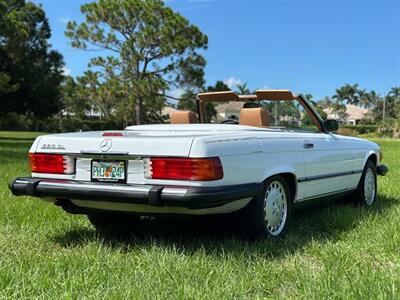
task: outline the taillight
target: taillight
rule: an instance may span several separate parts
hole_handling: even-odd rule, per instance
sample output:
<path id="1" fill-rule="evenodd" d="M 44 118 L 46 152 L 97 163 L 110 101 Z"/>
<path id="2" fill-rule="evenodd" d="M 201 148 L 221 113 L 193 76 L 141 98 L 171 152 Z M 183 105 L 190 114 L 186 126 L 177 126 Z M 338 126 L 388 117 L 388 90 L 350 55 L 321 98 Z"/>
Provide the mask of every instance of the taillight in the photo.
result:
<path id="1" fill-rule="evenodd" d="M 220 159 L 218 157 L 206 158 L 176 158 L 152 157 L 147 160 L 147 167 L 145 171 L 145 175 L 147 178 L 156 179 L 183 180 L 204 181 L 217 180 L 223 178 L 223 170 Z"/>
<path id="2" fill-rule="evenodd" d="M 29 157 L 31 169 L 32 173 L 40 173 L 63 174 L 75 174 L 75 159 L 72 157 L 67 155 L 55 154 L 31 153 L 29 153 Z"/>

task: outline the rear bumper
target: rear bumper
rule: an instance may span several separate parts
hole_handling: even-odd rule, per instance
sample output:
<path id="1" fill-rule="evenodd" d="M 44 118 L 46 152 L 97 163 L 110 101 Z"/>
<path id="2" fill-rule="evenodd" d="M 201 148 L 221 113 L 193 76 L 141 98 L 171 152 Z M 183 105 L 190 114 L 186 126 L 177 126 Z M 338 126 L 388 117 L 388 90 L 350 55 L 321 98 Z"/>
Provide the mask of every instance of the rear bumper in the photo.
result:
<path id="1" fill-rule="evenodd" d="M 17 196 L 25 195 L 37 197 L 51 198 L 68 200 L 73 199 L 96 201 L 103 201 L 121 203 L 146 204 L 156 206 L 166 206 L 185 207 L 191 209 L 195 209 L 208 208 L 220 206 L 236 200 L 252 197 L 260 193 L 263 187 L 261 183 L 252 183 L 237 185 L 214 187 L 185 187 L 149 185 L 109 184 L 101 183 L 61 180 L 29 178 L 18 178 L 9 183 L 9 187 L 13 194 Z"/>

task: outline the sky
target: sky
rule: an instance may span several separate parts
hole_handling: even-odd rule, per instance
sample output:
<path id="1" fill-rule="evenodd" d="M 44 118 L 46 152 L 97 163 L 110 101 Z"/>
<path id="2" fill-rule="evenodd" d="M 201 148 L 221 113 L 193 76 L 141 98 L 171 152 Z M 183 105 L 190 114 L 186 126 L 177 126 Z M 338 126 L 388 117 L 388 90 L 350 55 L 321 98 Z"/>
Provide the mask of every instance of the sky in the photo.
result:
<path id="1" fill-rule="evenodd" d="M 400 0 L 234 0 L 170 0 L 165 3 L 180 13 L 207 35 L 209 40 L 208 49 L 203 53 L 207 61 L 205 76 L 207 85 L 212 85 L 218 80 L 224 80 L 233 90 L 239 84 L 247 83 L 251 90 L 264 88 L 277 89 L 290 89 L 297 93 L 310 93 L 317 99 L 335 94 L 335 89 L 347 83 L 357 83 L 363 88 L 385 94 L 394 86 L 400 86 Z M 43 6 L 52 28 L 51 45 L 63 54 L 66 65 L 66 72 L 72 76 L 79 76 L 84 72 L 91 57 L 100 54 L 72 48 L 64 33 L 67 22 L 71 20 L 82 21 L 83 17 L 80 12 L 80 5 L 89 1 L 71 0 L 37 0 L 32 1 Z M 176 96 L 179 90 L 171 92 Z"/>

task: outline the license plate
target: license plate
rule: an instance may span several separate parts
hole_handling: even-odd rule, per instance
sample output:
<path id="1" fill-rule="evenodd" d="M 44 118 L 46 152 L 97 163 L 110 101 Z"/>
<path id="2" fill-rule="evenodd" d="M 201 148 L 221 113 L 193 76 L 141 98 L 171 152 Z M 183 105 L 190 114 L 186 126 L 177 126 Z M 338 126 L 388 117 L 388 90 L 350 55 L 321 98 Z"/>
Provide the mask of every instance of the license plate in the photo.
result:
<path id="1" fill-rule="evenodd" d="M 114 161 L 96 160 L 92 160 L 91 169 L 91 175 L 92 181 L 115 182 L 126 182 L 126 161 Z"/>

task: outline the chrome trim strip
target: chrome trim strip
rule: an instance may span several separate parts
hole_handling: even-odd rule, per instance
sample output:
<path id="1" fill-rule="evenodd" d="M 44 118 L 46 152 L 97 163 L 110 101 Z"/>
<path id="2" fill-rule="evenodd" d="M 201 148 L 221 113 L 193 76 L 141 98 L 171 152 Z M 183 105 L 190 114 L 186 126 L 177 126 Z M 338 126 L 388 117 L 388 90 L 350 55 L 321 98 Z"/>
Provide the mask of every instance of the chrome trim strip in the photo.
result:
<path id="1" fill-rule="evenodd" d="M 317 195 L 306 197 L 307 198 L 296 199 L 295 203 L 297 203 L 305 201 L 317 199 L 325 197 L 334 195 L 339 194 L 346 192 L 350 192 L 356 190 L 357 187 L 352 187 L 354 188 L 347 188 L 332 192 L 325 193 Z"/>
<path id="2" fill-rule="evenodd" d="M 351 170 L 353 171 L 349 171 L 332 173 L 325 174 L 312 176 L 299 178 L 298 179 L 297 181 L 300 183 L 301 182 L 316 180 L 325 179 L 330 178 L 343 176 L 361 173 L 364 171 L 362 170 Z"/>
<path id="3" fill-rule="evenodd" d="M 143 158 L 138 156 L 132 155 L 130 155 L 129 152 L 122 152 L 112 151 L 108 152 L 94 151 L 83 150 L 78 154 L 68 154 L 71 156 L 79 158 L 102 159 L 123 159 L 128 160 L 126 159 L 133 160 L 139 160 Z"/>
<path id="4" fill-rule="evenodd" d="M 108 184 L 98 183 L 98 182 L 94 184 L 89 182 L 81 182 L 77 183 L 69 182 L 63 182 L 61 183 L 57 182 L 53 182 L 49 180 L 40 180 L 37 186 L 44 187 L 51 187 L 68 188 L 89 191 L 94 189 L 98 190 L 109 191 L 122 191 L 134 193 L 137 192 L 143 192 L 147 193 L 155 186 L 149 185 L 140 185 L 118 184 L 114 184 L 106 183 Z M 166 187 L 162 189 L 162 194 L 167 194 L 172 196 L 176 195 L 180 196 L 184 196 L 187 192 L 187 188 L 184 187 L 180 188 L 170 187 Z M 15 182 L 24 183 L 24 181 L 18 180 Z"/>
<path id="5" fill-rule="evenodd" d="M 148 192 L 152 186 L 130 185 L 115 184 L 115 185 L 97 183 L 95 184 L 81 182 L 79 183 L 64 182 L 62 183 L 54 182 L 43 180 L 41 180 L 38 185 L 43 187 L 48 186 L 48 187 L 71 188 L 75 188 L 81 190 L 90 190 L 97 189 L 95 190 L 114 191 L 139 192 Z"/>

